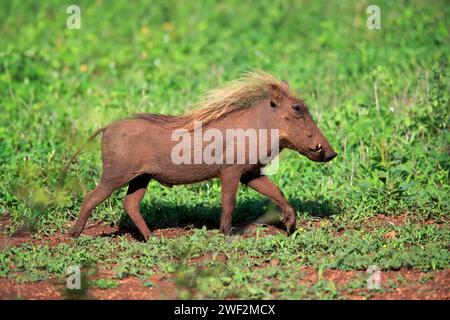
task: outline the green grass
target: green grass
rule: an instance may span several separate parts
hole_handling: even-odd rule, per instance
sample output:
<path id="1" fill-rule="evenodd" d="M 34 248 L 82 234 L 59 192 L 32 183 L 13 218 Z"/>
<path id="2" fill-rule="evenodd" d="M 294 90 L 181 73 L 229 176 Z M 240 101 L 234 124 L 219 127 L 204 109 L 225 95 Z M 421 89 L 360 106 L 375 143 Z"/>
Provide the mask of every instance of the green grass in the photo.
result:
<path id="1" fill-rule="evenodd" d="M 279 298 L 311 297 L 335 298 L 340 296 L 334 284 L 321 280 L 313 287 L 298 286 L 299 266 L 306 265 L 322 270 L 331 268 L 362 270 L 375 263 L 383 269 L 416 268 L 428 271 L 448 268 L 450 169 L 449 100 L 450 40 L 448 19 L 450 8 L 445 1 L 380 1 L 382 30 L 366 29 L 368 1 L 310 1 L 278 2 L 270 1 L 246 2 L 234 0 L 221 3 L 213 1 L 134 1 L 80 1 L 82 12 L 82 30 L 70 30 L 65 27 L 67 2 L 1 1 L 0 22 L 0 216 L 9 215 L 14 223 L 7 229 L 10 235 L 19 230 L 30 230 L 38 237 L 65 232 L 77 214 L 84 194 L 95 186 L 101 173 L 99 139 L 92 143 L 72 166 L 63 189 L 55 189 L 59 171 L 73 152 L 98 128 L 135 112 L 183 113 L 209 90 L 247 70 L 262 69 L 288 81 L 307 103 L 315 119 L 340 156 L 327 165 L 314 163 L 294 152 L 286 151 L 281 155 L 279 172 L 272 177 L 298 211 L 300 228 L 313 219 L 323 219 L 321 226 L 299 230 L 293 237 L 273 236 L 247 239 L 239 236 L 226 239 L 212 229 L 202 230 L 202 224 L 218 224 L 220 209 L 220 182 L 213 181 L 170 189 L 152 181 L 141 210 L 151 228 L 193 224 L 197 228 L 193 235 L 172 240 L 152 238 L 148 243 L 100 238 L 85 238 L 53 247 L 29 244 L 0 251 L 0 276 L 34 281 L 52 276 L 63 276 L 65 267 L 73 262 L 83 265 L 116 265 L 118 278 L 128 275 L 146 276 L 152 272 L 175 272 L 179 283 L 187 288 L 181 297 L 216 297 L 267 298 L 274 291 Z M 240 189 L 234 222 L 251 220 L 276 208 L 255 192 L 244 187 Z M 125 190 L 120 190 L 95 210 L 92 220 L 115 224 L 131 224 L 120 203 Z M 390 216 L 407 215 L 405 225 L 368 229 L 364 222 L 379 213 Z M 191 257 L 221 252 L 229 257 L 226 263 L 207 261 L 209 274 L 185 263 Z M 256 269 L 252 267 L 274 258 L 281 260 L 279 266 Z M 105 279 L 97 285 L 106 289 L 117 284 Z M 386 240 L 382 235 L 394 229 L 398 235 Z M 428 218 L 440 222 L 439 226 L 421 224 Z"/>

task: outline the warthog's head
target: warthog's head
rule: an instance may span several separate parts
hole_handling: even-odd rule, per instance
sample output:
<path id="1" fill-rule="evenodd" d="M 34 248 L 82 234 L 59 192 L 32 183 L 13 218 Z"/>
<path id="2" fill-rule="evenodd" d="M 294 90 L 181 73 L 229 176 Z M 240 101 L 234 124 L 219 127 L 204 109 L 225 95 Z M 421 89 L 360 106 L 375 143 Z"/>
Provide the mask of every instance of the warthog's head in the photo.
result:
<path id="1" fill-rule="evenodd" d="M 305 103 L 301 99 L 287 95 L 276 87 L 271 87 L 270 104 L 271 108 L 280 129 L 280 138 L 281 142 L 285 147 L 296 150 L 303 155 L 314 161 L 323 162 L 332 161 L 337 155 L 312 118 Z"/>

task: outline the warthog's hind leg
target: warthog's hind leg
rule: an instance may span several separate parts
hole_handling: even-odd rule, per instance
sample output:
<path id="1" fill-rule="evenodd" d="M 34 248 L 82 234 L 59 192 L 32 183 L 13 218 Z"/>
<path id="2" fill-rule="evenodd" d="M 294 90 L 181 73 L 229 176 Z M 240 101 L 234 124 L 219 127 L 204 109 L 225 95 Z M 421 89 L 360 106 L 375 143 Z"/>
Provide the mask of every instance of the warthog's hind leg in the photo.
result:
<path id="1" fill-rule="evenodd" d="M 139 210 L 140 204 L 145 194 L 148 184 L 150 180 L 150 176 L 146 174 L 137 177 L 130 181 L 128 189 L 127 194 L 122 202 L 123 205 L 132 220 L 136 225 L 140 232 L 146 241 L 152 235 L 148 227 Z"/>
<path id="2" fill-rule="evenodd" d="M 114 181 L 111 181 L 103 177 L 97 187 L 88 194 L 86 196 L 81 207 L 78 219 L 69 234 L 73 237 L 79 237 L 85 226 L 87 221 L 91 214 L 94 208 L 102 202 L 111 195 L 113 191 L 120 187 L 120 183 L 114 183 Z"/>

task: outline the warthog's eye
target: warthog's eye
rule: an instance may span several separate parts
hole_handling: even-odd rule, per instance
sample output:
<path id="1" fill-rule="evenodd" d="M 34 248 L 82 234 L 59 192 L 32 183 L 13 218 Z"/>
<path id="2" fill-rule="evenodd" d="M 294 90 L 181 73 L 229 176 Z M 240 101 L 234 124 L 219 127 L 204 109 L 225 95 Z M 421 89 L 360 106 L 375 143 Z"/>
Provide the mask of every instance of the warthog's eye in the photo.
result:
<path id="1" fill-rule="evenodd" d="M 300 104 L 296 104 L 292 106 L 293 109 L 298 117 L 301 117 L 303 114 L 303 109 L 301 105 Z"/>

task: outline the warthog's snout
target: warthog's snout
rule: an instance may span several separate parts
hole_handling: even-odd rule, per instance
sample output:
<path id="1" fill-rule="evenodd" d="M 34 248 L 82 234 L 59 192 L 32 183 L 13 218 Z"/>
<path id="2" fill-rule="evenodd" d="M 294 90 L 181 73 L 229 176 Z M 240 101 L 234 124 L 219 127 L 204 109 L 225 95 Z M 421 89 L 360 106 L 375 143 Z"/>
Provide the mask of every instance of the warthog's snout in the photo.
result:
<path id="1" fill-rule="evenodd" d="M 337 156 L 337 154 L 329 144 L 328 141 L 324 147 L 321 143 L 319 143 L 314 147 L 308 146 L 309 150 L 314 156 L 315 154 L 315 161 L 323 162 L 327 162 L 332 160 L 333 159 Z"/>
<path id="2" fill-rule="evenodd" d="M 325 159 L 322 161 L 326 162 L 330 161 L 336 157 L 337 155 L 338 154 L 334 151 L 331 151 L 331 152 L 325 155 L 323 159 Z"/>

